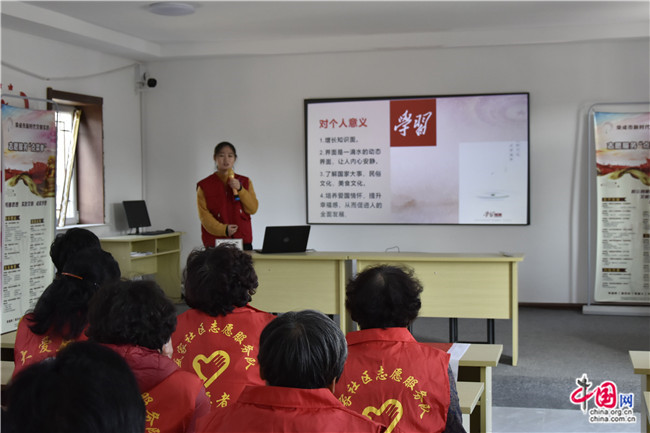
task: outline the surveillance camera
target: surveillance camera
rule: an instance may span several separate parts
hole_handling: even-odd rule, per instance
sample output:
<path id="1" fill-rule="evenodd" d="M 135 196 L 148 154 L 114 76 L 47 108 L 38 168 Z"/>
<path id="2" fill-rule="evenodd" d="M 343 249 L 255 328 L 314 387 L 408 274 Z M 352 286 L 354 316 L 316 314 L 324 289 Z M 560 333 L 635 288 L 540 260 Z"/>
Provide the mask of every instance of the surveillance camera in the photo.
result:
<path id="1" fill-rule="evenodd" d="M 157 87 L 157 79 L 150 77 L 146 71 L 144 65 L 136 64 L 135 69 L 136 78 L 135 76 L 136 86 L 136 91 L 140 92 Z"/>

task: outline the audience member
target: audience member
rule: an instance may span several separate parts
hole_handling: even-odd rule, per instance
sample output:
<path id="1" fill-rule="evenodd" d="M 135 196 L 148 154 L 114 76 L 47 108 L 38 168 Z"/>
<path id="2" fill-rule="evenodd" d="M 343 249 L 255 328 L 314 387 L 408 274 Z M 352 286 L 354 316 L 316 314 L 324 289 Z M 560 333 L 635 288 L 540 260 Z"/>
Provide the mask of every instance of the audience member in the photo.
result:
<path id="1" fill-rule="evenodd" d="M 157 284 L 149 279 L 136 281 L 123 281 L 101 288 L 92 300 L 88 314 L 89 324 L 87 334 L 90 340 L 103 344 L 112 349 L 124 358 L 134 373 L 147 410 L 146 428 L 160 432 L 195 432 L 196 420 L 210 411 L 210 404 L 201 381 L 194 375 L 180 370 L 172 360 L 163 353 L 164 347 L 169 341 L 176 325 L 176 311 L 174 306 Z"/>
<path id="2" fill-rule="evenodd" d="M 89 301 L 102 284 L 118 280 L 120 276 L 119 266 L 110 253 L 95 248 L 83 250 L 68 258 L 58 277 L 47 287 L 38 300 L 33 311 L 23 316 L 18 325 L 14 353 L 15 368 L 14 376 L 27 366 L 52 356 L 68 342 L 87 339 L 83 332 L 87 326 L 87 314 Z"/>
<path id="3" fill-rule="evenodd" d="M 385 265 L 367 268 L 346 286 L 346 306 L 353 320 L 359 324 L 361 330 L 347 334 L 349 354 L 343 374 L 334 392 L 347 407 L 389 426 L 389 431 L 402 432 L 464 432 L 456 388 L 447 353 L 417 342 L 406 327 L 417 317 L 421 306 L 420 297 L 423 288 L 411 270 Z"/>
<path id="4" fill-rule="evenodd" d="M 73 342 L 60 351 L 55 358 L 50 358 L 26 368 L 10 382 L 7 392 L 7 407 L 3 415 L 2 430 L 6 433 L 142 433 L 145 428 L 145 408 L 134 377 L 125 361 L 111 350 L 91 342 Z"/>
<path id="5" fill-rule="evenodd" d="M 226 408 L 229 402 L 235 401 L 246 385 L 264 384 L 259 375 L 257 359 L 259 336 L 265 326 L 275 317 L 271 314 L 258 310 L 248 305 L 258 286 L 258 281 L 250 255 L 229 244 L 223 244 L 219 246 L 194 250 L 189 255 L 183 277 L 186 303 L 191 308 L 178 316 L 178 327 L 173 335 L 174 349 L 173 359 L 181 369 L 195 374 L 202 380 L 211 400 L 213 410 Z"/>
<path id="6" fill-rule="evenodd" d="M 63 233 L 58 234 L 55 238 L 50 247 L 50 257 L 56 269 L 57 275 L 62 271 L 68 259 L 79 251 L 88 248 L 96 248 L 101 249 L 100 239 L 94 233 L 86 229 L 74 227 Z"/>
<path id="7" fill-rule="evenodd" d="M 235 403 L 226 411 L 212 411 L 201 423 L 201 432 L 212 432 L 383 432 L 386 428 L 346 408 L 336 398 L 332 392 L 335 383 L 341 375 L 347 354 L 346 342 L 342 332 L 331 319 L 318 311 L 306 310 L 282 314 L 266 326 L 260 337 L 260 349 L 258 358 L 262 376 L 268 385 L 253 385 L 246 387 Z"/>

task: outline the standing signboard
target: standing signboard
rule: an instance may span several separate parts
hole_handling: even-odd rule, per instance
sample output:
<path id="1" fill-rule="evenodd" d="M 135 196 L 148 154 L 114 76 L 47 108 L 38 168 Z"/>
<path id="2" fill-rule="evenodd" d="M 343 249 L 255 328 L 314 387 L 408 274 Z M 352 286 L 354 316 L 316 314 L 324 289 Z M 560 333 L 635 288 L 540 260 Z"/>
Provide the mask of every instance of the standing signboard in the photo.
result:
<path id="1" fill-rule="evenodd" d="M 598 302 L 650 303 L 650 112 L 593 112 L 594 138 L 597 175 L 596 197 L 597 201 L 597 233 L 594 299 Z"/>
<path id="2" fill-rule="evenodd" d="M 49 257 L 49 248 L 55 233 L 55 177 L 57 134 L 54 111 L 32 110 L 2 104 L 2 168 L 3 172 L 2 193 L 2 333 L 15 330 L 22 315 L 33 306 L 52 279 L 53 265 Z"/>

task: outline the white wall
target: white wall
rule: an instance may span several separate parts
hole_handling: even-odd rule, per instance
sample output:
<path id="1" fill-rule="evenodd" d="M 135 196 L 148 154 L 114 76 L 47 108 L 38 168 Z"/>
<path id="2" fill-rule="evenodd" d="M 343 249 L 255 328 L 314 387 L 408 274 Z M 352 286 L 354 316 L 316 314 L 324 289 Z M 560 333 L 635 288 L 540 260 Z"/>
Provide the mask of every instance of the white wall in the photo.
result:
<path id="1" fill-rule="evenodd" d="M 133 61 L 88 50 L 2 28 L 2 93 L 18 94 L 22 91 L 29 97 L 45 99 L 47 86 L 57 90 L 103 97 L 105 184 L 105 214 L 107 226 L 90 228 L 101 236 L 115 233 L 116 227 L 126 229 L 121 200 L 140 199 L 142 192 L 141 161 L 140 95 L 135 89 L 135 75 Z M 8 103 L 22 106 L 22 102 L 14 98 L 5 98 Z M 32 102 L 30 108 L 45 109 L 45 105 Z M 13 85 L 13 91 L 8 90 L 9 83 Z"/>
<path id="2" fill-rule="evenodd" d="M 645 101 L 650 100 L 648 46 L 647 41 L 586 43 L 283 56 L 225 57 L 207 59 L 162 61 L 148 64 L 148 72 L 159 81 L 156 88 L 143 93 L 144 172 L 141 176 L 139 96 L 134 90 L 134 72 L 130 67 L 87 78 L 42 80 L 2 66 L 3 92 L 9 82 L 29 95 L 44 98 L 46 87 L 104 97 L 107 229 L 99 230 L 100 234 L 117 233 L 124 227 L 118 216 L 121 200 L 140 198 L 144 188 L 154 227 L 185 231 L 183 260 L 192 247 L 200 246 L 199 220 L 196 214 L 195 183 L 213 171 L 212 150 L 217 142 L 230 139 L 238 149 L 237 171 L 252 177 L 260 202 L 260 210 L 253 218 L 254 246 L 260 248 L 265 225 L 298 224 L 305 223 L 305 195 L 303 102 L 304 98 L 505 92 L 528 91 L 531 96 L 531 226 L 510 227 L 452 226 L 313 226 L 309 247 L 322 251 L 380 251 L 397 245 L 403 251 L 466 252 L 522 251 L 526 256 L 519 273 L 520 302 L 583 303 L 588 300 L 587 235 L 587 173 L 584 168 L 586 148 L 586 111 L 594 102 Z M 76 48 L 2 29 L 2 61 L 43 77 L 77 77 L 130 65 L 131 61 Z"/>
<path id="3" fill-rule="evenodd" d="M 648 41 L 629 42 L 604 42 L 527 46 L 370 52 L 338 54 L 238 57 L 155 62 L 149 65 L 149 72 L 158 79 L 158 87 L 145 95 L 144 102 L 147 201 L 157 219 L 154 225 L 184 231 L 184 253 L 200 244 L 199 223 L 195 207 L 195 182 L 213 171 L 212 150 L 217 141 L 230 140 L 238 149 L 237 172 L 251 176 L 260 201 L 260 209 L 253 218 L 254 246 L 260 248 L 265 225 L 305 223 L 305 197 L 303 99 L 317 97 L 385 96 L 529 91 L 531 104 L 531 226 L 510 227 L 452 226 L 313 226 L 308 247 L 321 251 L 381 251 L 397 245 L 403 251 L 466 252 L 523 252 L 526 256 L 520 267 L 520 302 L 583 303 L 588 301 L 586 209 L 587 175 L 583 162 L 586 153 L 585 112 L 594 102 L 643 101 L 649 98 Z"/>

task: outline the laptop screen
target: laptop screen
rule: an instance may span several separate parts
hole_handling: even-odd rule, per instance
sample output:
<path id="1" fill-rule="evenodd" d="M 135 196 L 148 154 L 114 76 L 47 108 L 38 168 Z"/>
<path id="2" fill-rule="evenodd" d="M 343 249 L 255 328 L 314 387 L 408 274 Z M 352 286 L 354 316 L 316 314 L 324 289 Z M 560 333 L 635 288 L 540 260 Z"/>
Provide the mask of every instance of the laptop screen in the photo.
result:
<path id="1" fill-rule="evenodd" d="M 310 229 L 310 225 L 303 225 L 299 226 L 266 226 L 263 247 L 259 252 L 264 253 L 278 253 L 305 252 L 307 245 Z"/>

